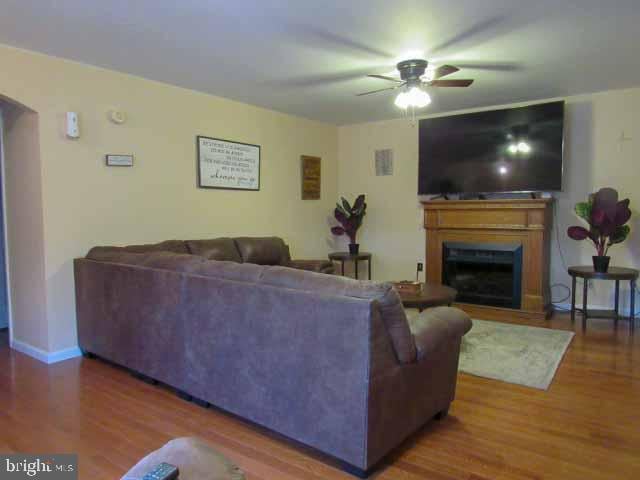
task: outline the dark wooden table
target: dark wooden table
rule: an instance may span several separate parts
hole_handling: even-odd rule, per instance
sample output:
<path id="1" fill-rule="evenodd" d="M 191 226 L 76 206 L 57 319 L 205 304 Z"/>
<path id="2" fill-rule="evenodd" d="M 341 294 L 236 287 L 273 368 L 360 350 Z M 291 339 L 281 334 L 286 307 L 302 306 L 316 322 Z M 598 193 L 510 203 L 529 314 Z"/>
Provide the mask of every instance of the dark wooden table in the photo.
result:
<path id="1" fill-rule="evenodd" d="M 358 262 L 365 259 L 368 263 L 368 279 L 371 280 L 371 262 L 372 254 L 367 252 L 363 252 L 356 254 L 352 254 L 348 252 L 333 252 L 328 255 L 330 261 L 341 261 L 341 275 L 344 276 L 344 269 L 345 261 L 354 261 L 354 268 L 355 278 L 358 279 Z"/>
<path id="2" fill-rule="evenodd" d="M 568 269 L 568 273 L 572 278 L 571 315 L 572 324 L 575 319 L 575 311 L 581 311 L 583 320 L 583 330 L 586 330 L 586 324 L 589 313 L 587 308 L 588 288 L 588 280 L 608 280 L 615 281 L 615 303 L 614 310 L 607 313 L 613 313 L 613 317 L 617 325 L 619 314 L 619 289 L 620 281 L 630 281 L 630 313 L 629 320 L 631 333 L 633 333 L 635 328 L 635 292 L 636 282 L 640 272 L 636 269 L 617 267 L 610 267 L 606 273 L 595 272 L 592 266 L 573 266 Z M 575 305 L 576 289 L 576 279 L 581 277 L 584 281 L 583 288 L 583 305 L 582 309 L 577 309 Z"/>
<path id="3" fill-rule="evenodd" d="M 451 305 L 457 296 L 457 291 L 449 286 L 439 284 L 427 283 L 423 283 L 420 291 L 415 293 L 411 292 L 404 292 L 398 289 L 404 308 L 416 308 L 421 312 L 427 308 L 438 306 Z"/>

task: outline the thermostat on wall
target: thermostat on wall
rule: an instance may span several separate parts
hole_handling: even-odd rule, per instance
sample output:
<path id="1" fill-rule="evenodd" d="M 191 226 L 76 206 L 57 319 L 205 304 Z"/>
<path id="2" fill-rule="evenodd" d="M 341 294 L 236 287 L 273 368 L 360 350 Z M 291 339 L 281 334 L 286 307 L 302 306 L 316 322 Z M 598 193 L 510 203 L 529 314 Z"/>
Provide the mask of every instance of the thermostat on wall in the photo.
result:
<path id="1" fill-rule="evenodd" d="M 133 162 L 134 156 L 132 155 L 122 155 L 106 154 L 106 166 L 122 166 L 129 167 L 133 166 Z"/>
<path id="2" fill-rule="evenodd" d="M 108 118 L 115 124 L 116 124 L 120 125 L 125 123 L 127 119 L 127 115 L 124 111 L 113 109 L 115 110 L 110 110 L 108 113 Z"/>

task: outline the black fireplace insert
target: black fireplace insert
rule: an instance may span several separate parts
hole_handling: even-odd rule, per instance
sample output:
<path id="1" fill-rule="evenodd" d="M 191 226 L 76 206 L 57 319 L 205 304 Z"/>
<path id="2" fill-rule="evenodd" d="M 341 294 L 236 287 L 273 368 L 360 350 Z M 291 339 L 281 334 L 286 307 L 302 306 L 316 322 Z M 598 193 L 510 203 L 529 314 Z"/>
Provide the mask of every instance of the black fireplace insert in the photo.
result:
<path id="1" fill-rule="evenodd" d="M 501 244 L 489 243 L 445 242 L 443 246 L 443 256 L 442 283 L 458 290 L 457 302 L 517 309 L 521 308 L 522 272 L 522 244 Z"/>

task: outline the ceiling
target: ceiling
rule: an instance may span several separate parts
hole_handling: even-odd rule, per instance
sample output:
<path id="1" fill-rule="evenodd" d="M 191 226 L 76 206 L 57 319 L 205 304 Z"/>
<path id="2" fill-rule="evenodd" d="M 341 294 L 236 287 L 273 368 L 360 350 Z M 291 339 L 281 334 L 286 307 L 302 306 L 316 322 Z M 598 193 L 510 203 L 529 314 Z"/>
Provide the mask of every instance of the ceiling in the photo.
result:
<path id="1" fill-rule="evenodd" d="M 376 0 L 224 0 L 0 0 L 0 42 L 152 79 L 317 120 L 343 124 L 401 117 L 401 112 L 393 105 L 394 91 L 357 98 L 354 94 L 387 86 L 385 81 L 364 77 L 368 73 L 386 73 L 411 52 L 420 52 L 435 64 L 450 63 L 464 68 L 448 78 L 475 78 L 475 83 L 467 89 L 443 88 L 430 90 L 433 102 L 424 112 L 432 113 L 640 85 L 640 0 L 434 0 L 430 1 Z"/>

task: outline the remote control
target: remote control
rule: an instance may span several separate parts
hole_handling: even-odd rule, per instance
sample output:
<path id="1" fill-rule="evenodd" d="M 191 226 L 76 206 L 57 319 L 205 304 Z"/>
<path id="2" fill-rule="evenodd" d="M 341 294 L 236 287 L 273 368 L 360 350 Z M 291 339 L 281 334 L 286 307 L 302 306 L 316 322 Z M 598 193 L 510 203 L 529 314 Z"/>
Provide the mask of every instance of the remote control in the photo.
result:
<path id="1" fill-rule="evenodd" d="M 176 466 L 163 462 L 158 465 L 144 476 L 142 480 L 174 480 L 178 478 L 179 474 L 179 470 Z"/>

